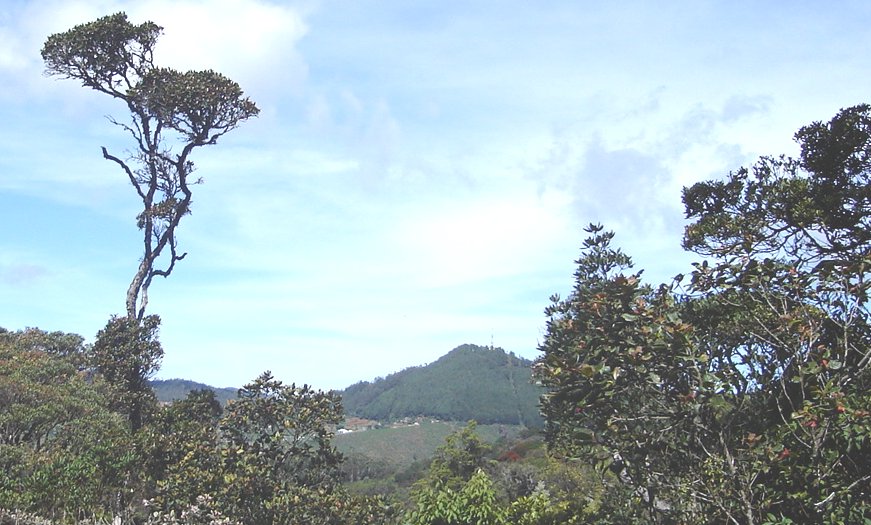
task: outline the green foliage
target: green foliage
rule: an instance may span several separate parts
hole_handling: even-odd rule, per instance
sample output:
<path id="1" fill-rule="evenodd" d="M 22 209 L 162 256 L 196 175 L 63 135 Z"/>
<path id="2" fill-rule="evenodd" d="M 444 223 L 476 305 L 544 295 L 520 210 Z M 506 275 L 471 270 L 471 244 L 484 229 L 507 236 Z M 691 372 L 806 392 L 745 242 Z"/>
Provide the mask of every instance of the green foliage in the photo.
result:
<path id="1" fill-rule="evenodd" d="M 221 496 L 228 514 L 246 523 L 276 523 L 281 516 L 315 499 L 331 497 L 336 484 L 341 456 L 332 444 L 332 429 L 341 420 L 341 404 L 335 394 L 316 391 L 307 386 L 285 385 L 266 372 L 239 391 L 239 399 L 229 403 L 219 425 L 223 441 L 220 451 L 223 468 Z"/>
<path id="2" fill-rule="evenodd" d="M 814 123 L 796 133 L 803 150 L 801 159 L 763 158 L 751 169 L 742 169 L 722 181 L 702 182 L 684 190 L 684 200 L 690 220 L 683 246 L 709 258 L 695 265 L 688 288 L 643 286 L 628 257 L 609 246 L 613 235 L 593 225 L 578 264 L 574 290 L 565 301 L 556 296 L 547 311 L 548 323 L 536 374 L 549 391 L 543 398 L 549 447 L 556 453 L 597 462 L 604 473 L 631 489 L 624 498 L 603 498 L 605 507 L 615 502 L 614 513 L 640 508 L 644 522 L 757 523 L 767 516 L 802 523 L 853 523 L 868 519 L 871 487 L 869 395 L 871 332 L 867 307 L 871 197 L 868 190 L 871 141 L 871 107 L 859 106 L 841 111 L 830 123 Z"/>
<path id="3" fill-rule="evenodd" d="M 540 491 L 517 499 L 509 506 L 505 523 L 516 525 L 569 525 L 591 523 L 584 512 L 577 512 L 571 498 L 565 499 L 555 499 L 546 491 Z"/>
<path id="4" fill-rule="evenodd" d="M 387 525 L 400 522 L 401 513 L 399 507 L 390 501 L 378 496 L 372 497 L 362 496 L 343 496 L 339 503 L 341 523 L 348 525 Z"/>
<path id="5" fill-rule="evenodd" d="M 253 457 L 265 457 L 270 463 L 269 470 L 293 480 L 301 485 L 314 487 L 331 485 L 335 478 L 335 468 L 341 457 L 331 442 L 333 435 L 331 428 L 338 424 L 341 419 L 341 405 L 337 395 L 315 390 L 308 386 L 285 385 L 267 372 L 240 390 L 238 399 L 229 404 L 221 421 L 221 429 L 230 449 L 244 449 L 236 455 L 249 455 Z"/>
<path id="6" fill-rule="evenodd" d="M 125 13 L 116 13 L 48 37 L 41 52 L 48 74 L 81 81 L 82 85 L 122 101 L 130 112 L 131 124 L 113 121 L 133 137 L 135 144 L 129 159 L 123 160 L 103 149 L 103 157 L 117 164 L 124 172 L 142 202 L 142 210 L 137 216 L 137 225 L 142 230 L 144 253 L 128 289 L 126 300 L 127 317 L 143 320 L 148 300 L 147 290 L 155 276 L 167 277 L 186 254 L 177 252 L 176 229 L 182 217 L 190 213 L 192 198 L 191 186 L 202 181 L 190 178 L 195 168 L 189 157 L 195 148 L 215 144 L 219 138 L 259 112 L 255 104 L 244 96 L 239 84 L 212 70 L 182 72 L 155 66 L 152 51 L 163 28 L 150 21 L 137 25 L 130 24 Z M 158 267 L 158 261 L 166 255 L 164 266 Z"/>
<path id="7" fill-rule="evenodd" d="M 79 518 L 92 517 L 101 517 L 123 511 L 130 502 L 129 495 L 135 488 L 135 479 L 130 480 L 130 473 L 140 465 L 140 458 L 133 446 L 133 441 L 123 420 L 110 414 L 104 414 L 98 417 L 81 418 L 58 431 L 58 439 L 34 457 L 29 465 L 29 476 L 24 480 L 22 491 L 26 496 L 26 508 L 45 516 L 63 520 L 67 515 Z"/>
<path id="8" fill-rule="evenodd" d="M 428 485 L 435 487 L 444 487 L 450 489 L 459 489 L 462 485 L 470 480 L 474 473 L 484 467 L 491 449 L 489 445 L 480 439 L 476 431 L 478 424 L 474 421 L 470 421 L 464 428 L 447 436 L 443 445 L 437 449 L 431 461 L 427 476 L 423 482 Z"/>
<path id="9" fill-rule="evenodd" d="M 178 132 L 191 144 L 213 144 L 220 135 L 234 128 L 239 122 L 257 114 L 259 109 L 249 100 L 244 98 L 239 85 L 221 74 L 210 70 L 181 72 L 166 68 L 155 68 L 148 71 L 141 81 L 131 92 L 131 98 L 155 120 Z"/>
<path id="10" fill-rule="evenodd" d="M 630 482 L 647 491 L 639 503 L 655 512 L 664 491 L 680 490 L 684 475 L 680 463 L 671 459 L 694 449 L 696 428 L 690 405 L 680 400 L 701 389 L 702 373 L 693 365 L 694 352 L 690 338 L 690 327 L 679 318 L 674 301 L 664 289 L 654 290 L 641 283 L 639 273 L 631 273 L 631 259 L 611 246 L 612 233 L 603 232 L 601 226 L 591 225 L 578 266 L 574 292 L 565 301 L 556 297 L 546 312 L 549 316 L 547 335 L 541 347 L 544 354 L 536 366 L 542 382 L 552 390 L 542 398 L 542 409 L 547 421 L 546 436 L 552 451 L 570 457 L 584 457 L 596 464 L 614 469 Z"/>
<path id="11" fill-rule="evenodd" d="M 220 438 L 218 430 L 218 423 L 222 413 L 222 408 L 211 391 L 197 390 L 189 393 L 188 397 L 172 404 L 159 411 L 154 420 L 140 434 L 143 445 L 145 462 L 143 466 L 154 484 L 151 504 L 161 511 L 180 516 L 195 507 L 200 509 L 205 508 L 199 501 L 204 496 L 220 494 L 223 467 L 220 454 Z M 211 498 L 207 497 L 208 503 L 214 503 Z"/>
<path id="12" fill-rule="evenodd" d="M 343 403 L 349 415 L 384 421 L 391 421 L 407 417 L 425 416 L 450 421 L 467 421 L 473 419 L 483 424 L 495 423 L 516 424 L 534 427 L 541 427 L 541 418 L 538 412 L 537 403 L 542 390 L 532 383 L 530 363 L 500 349 L 463 344 L 428 366 L 411 368 L 372 382 L 362 382 L 351 386 L 342 392 Z"/>
<path id="13" fill-rule="evenodd" d="M 151 67 L 152 51 L 162 28 L 150 21 L 137 26 L 128 23 L 125 13 L 117 13 L 89 23 L 79 25 L 67 32 L 53 35 L 48 38 L 42 50 L 42 56 L 50 73 L 80 80 L 84 86 L 120 97 L 125 95 L 126 90 L 132 88 L 134 80 L 145 75 Z"/>
<path id="14" fill-rule="evenodd" d="M 462 427 L 454 423 L 422 421 L 413 423 L 337 435 L 335 439 L 336 446 L 345 458 L 340 469 L 342 483 L 351 492 L 357 494 L 390 496 L 401 500 L 406 498 L 408 489 L 425 476 L 431 459 L 449 435 Z M 477 425 L 476 432 L 489 447 L 515 441 L 522 433 L 524 427 L 499 425 Z"/>
<path id="15" fill-rule="evenodd" d="M 212 497 L 207 495 L 202 495 L 197 497 L 196 501 L 180 511 L 154 511 L 149 515 L 146 525 L 239 525 L 239 523 L 228 518 L 221 513 Z"/>
<path id="16" fill-rule="evenodd" d="M 224 410 L 212 391 L 194 390 L 184 399 L 163 407 L 148 404 L 146 376 L 162 355 L 156 337 L 158 319 L 150 315 L 141 322 L 125 317 L 112 319 L 84 360 L 80 338 L 35 331 L 0 333 L 0 509 L 14 509 L 12 516 L 40 524 L 40 516 L 61 524 L 81 521 L 108 522 L 120 517 L 122 523 L 175 524 L 288 524 L 331 523 L 339 525 L 392 523 L 399 510 L 380 497 L 350 496 L 337 484 L 340 455 L 332 444 L 332 431 L 340 420 L 341 408 L 337 395 L 281 383 L 267 373 L 240 390 L 238 398 Z M 145 415 L 135 433 L 130 416 L 136 410 Z M 77 362 L 89 362 L 99 373 L 77 367 Z"/>
<path id="17" fill-rule="evenodd" d="M 595 520 L 603 515 L 610 515 L 611 509 L 602 509 L 603 490 L 591 467 L 573 462 L 566 462 L 546 455 L 543 462 L 527 473 L 522 483 L 509 492 L 512 501 L 508 509 L 509 516 L 508 523 L 547 525 L 594 523 L 602 523 Z"/>
<path id="18" fill-rule="evenodd" d="M 489 458 L 491 450 L 476 434 L 476 425 L 472 422 L 464 428 L 448 436 L 433 458 L 426 476 L 415 484 L 405 522 L 413 524 L 507 524 L 550 525 L 580 523 L 590 523 L 600 510 L 599 496 L 595 491 L 596 484 L 590 470 L 575 464 L 564 463 L 545 456 L 533 461 L 534 451 L 540 451 L 540 438 L 518 442 L 498 456 L 499 461 Z"/>
<path id="19" fill-rule="evenodd" d="M 50 355 L 61 357 L 81 370 L 87 366 L 87 356 L 83 337 L 77 334 L 61 332 L 60 331 L 48 332 L 35 328 L 27 328 L 20 331 L 10 332 L 0 327 L 0 347 L 5 346 L 6 348 L 24 352 L 31 351 L 43 352 Z"/>
<path id="20" fill-rule="evenodd" d="M 0 343 L 0 495 L 0 507 L 24 510 L 63 521 L 115 513 L 126 504 L 131 487 L 130 468 L 139 461 L 132 444 L 132 437 L 124 420 L 110 410 L 110 388 L 99 379 L 94 380 L 76 366 L 81 356 L 64 352 L 51 354 L 32 344 L 34 340 L 44 341 L 45 332 L 35 338 L 36 331 L 29 330 L 22 333 L 5 333 Z M 71 342 L 77 338 L 64 338 Z"/>
<path id="21" fill-rule="evenodd" d="M 187 397 L 168 406 L 139 434 L 147 444 L 148 470 L 155 481 L 154 496 L 148 503 L 154 509 L 152 519 L 162 523 L 195 523 L 214 515 L 239 524 L 370 523 L 389 523 L 397 511 L 381 498 L 348 495 L 338 484 L 338 467 L 342 457 L 332 444 L 332 430 L 340 419 L 341 408 L 336 395 L 313 390 L 307 386 L 284 385 L 267 372 L 240 390 L 238 398 L 229 402 L 223 411 L 213 392 L 208 390 L 193 391 Z M 201 503 L 205 494 L 208 507 Z"/>
<path id="22" fill-rule="evenodd" d="M 869 154 L 871 150 L 871 107 L 862 105 L 842 110 L 829 123 L 815 122 L 795 134 L 801 146 L 800 159 L 762 159 L 753 169 L 731 174 L 727 184 L 700 183 L 685 192 L 686 213 L 696 221 L 688 227 L 685 245 L 699 253 L 711 255 L 716 262 L 694 272 L 693 289 L 714 298 L 725 309 L 743 307 L 742 324 L 752 328 L 739 335 L 730 330 L 729 354 L 741 358 L 742 370 L 751 382 L 753 395 L 766 400 L 773 423 L 754 434 L 754 450 L 764 458 L 775 454 L 776 461 L 756 460 L 769 475 L 764 488 L 772 513 L 800 522 L 859 522 L 870 517 L 871 470 L 869 405 L 871 329 L 867 304 L 871 226 L 867 215 L 871 207 Z M 752 220 L 730 221 L 730 217 L 748 217 Z"/>
<path id="23" fill-rule="evenodd" d="M 114 373 L 98 374 L 74 367 L 74 352 L 49 353 L 28 348 L 55 348 L 50 344 L 29 345 L 24 341 L 44 341 L 48 334 L 0 332 L 0 347 L 3 351 L 0 395 L 17 402 L 2 406 L 0 421 L 24 423 L 31 417 L 34 438 L 0 446 L 0 507 L 19 509 L 63 523 L 83 519 L 105 522 L 119 516 L 123 521 L 155 525 L 277 523 L 390 524 L 407 517 L 401 491 L 387 497 L 384 489 L 349 493 L 339 482 L 339 453 L 332 443 L 332 431 L 342 415 L 336 395 L 280 383 L 267 373 L 243 388 L 225 412 L 212 391 L 194 390 L 185 398 L 153 410 L 134 435 L 124 409 L 116 388 L 105 380 L 110 375 L 117 383 L 126 365 L 118 362 Z M 436 507 L 447 505 L 447 515 L 471 523 L 559 523 L 590 505 L 590 498 L 575 498 L 571 476 L 521 468 L 518 458 L 528 455 L 531 447 L 517 445 L 504 464 L 496 463 L 492 443 L 517 433 L 518 429 L 470 424 L 449 435 L 450 424 L 428 423 L 356 433 L 342 438 L 373 437 L 399 455 L 402 432 L 409 434 L 409 448 L 423 459 L 435 450 L 433 460 L 415 489 L 415 502 L 435 501 Z M 135 347 L 156 343 L 156 333 L 125 317 L 105 329 L 99 354 L 85 352 L 90 362 L 110 361 L 111 349 L 121 344 L 130 347 L 117 358 L 132 360 Z M 394 466 L 371 466 L 364 457 L 354 466 L 360 476 L 392 475 Z M 448 434 L 441 447 L 425 444 Z M 533 497 L 530 487 L 542 488 Z M 31 396 L 15 398 L 13 393 Z"/>
<path id="24" fill-rule="evenodd" d="M 117 390 L 116 409 L 127 416 L 134 432 L 139 430 L 156 407 L 156 399 L 148 381 L 159 367 L 163 356 L 163 350 L 158 340 L 159 316 L 151 315 L 140 320 L 130 317 L 112 317 L 104 329 L 99 331 L 91 352 L 90 364 Z"/>
<path id="25" fill-rule="evenodd" d="M 492 481 L 488 475 L 481 470 L 477 470 L 457 491 L 446 486 L 428 487 L 416 495 L 417 508 L 407 516 L 408 523 L 412 525 L 500 525 L 505 523 L 505 511 L 498 503 Z"/>
<path id="26" fill-rule="evenodd" d="M 90 385 L 74 366 L 65 360 L 37 351 L 20 351 L 0 346 L 0 408 L 0 443 L 13 446 L 24 445 L 34 449 L 41 449 L 63 425 L 87 414 L 94 404 L 102 401 L 102 394 L 97 387 Z"/>
<path id="27" fill-rule="evenodd" d="M 415 509 L 407 515 L 410 523 L 424 525 L 447 525 L 472 523 L 495 524 L 504 522 L 504 510 L 497 502 L 492 479 L 481 469 L 488 461 L 485 455 L 491 450 L 476 433 L 477 424 L 472 420 L 462 429 L 447 436 L 443 445 L 438 448 L 431 462 L 426 476 L 415 485 L 413 497 Z"/>

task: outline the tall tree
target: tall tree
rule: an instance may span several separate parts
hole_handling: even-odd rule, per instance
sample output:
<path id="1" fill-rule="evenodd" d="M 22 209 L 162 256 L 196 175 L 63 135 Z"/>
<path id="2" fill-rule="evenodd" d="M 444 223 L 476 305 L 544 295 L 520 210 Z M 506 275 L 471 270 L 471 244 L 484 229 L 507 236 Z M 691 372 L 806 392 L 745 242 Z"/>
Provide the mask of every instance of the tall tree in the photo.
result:
<path id="1" fill-rule="evenodd" d="M 779 451 L 780 460 L 764 484 L 772 503 L 769 510 L 798 522 L 861 522 L 871 520 L 871 417 L 871 318 L 867 303 L 871 264 L 871 106 L 861 105 L 840 110 L 829 122 L 816 122 L 800 129 L 795 136 L 801 151 L 800 158 L 763 158 L 750 169 L 741 169 L 722 181 L 705 181 L 685 190 L 684 201 L 691 224 L 687 227 L 684 246 L 713 260 L 713 264 L 698 268 L 693 277 L 692 290 L 710 299 L 720 315 L 706 315 L 703 341 L 722 341 L 735 376 L 743 378 L 741 388 L 768 401 L 754 419 L 770 422 L 768 427 L 753 433 L 753 440 Z"/>
<path id="2" fill-rule="evenodd" d="M 831 121 L 812 123 L 795 134 L 802 151 L 799 159 L 767 157 L 720 180 L 702 182 L 684 190 L 684 202 L 689 220 L 683 245 L 706 258 L 695 267 L 688 285 L 653 288 L 642 285 L 628 258 L 610 247 L 611 236 L 594 227 L 578 262 L 575 289 L 566 299 L 554 298 L 536 372 L 549 391 L 543 400 L 550 450 L 563 455 L 597 460 L 632 490 L 627 494 L 644 509 L 643 523 L 861 523 L 871 519 L 871 450 L 871 363 L 871 320 L 868 309 L 868 279 L 871 268 L 871 191 L 871 107 L 864 105 L 841 110 Z"/>
<path id="3" fill-rule="evenodd" d="M 643 284 L 629 257 L 611 245 L 614 234 L 591 224 L 575 274 L 575 288 L 565 300 L 556 295 L 546 311 L 548 319 L 546 336 L 541 346 L 543 353 L 536 366 L 536 375 L 550 391 L 542 397 L 542 410 L 546 420 L 546 438 L 551 452 L 562 457 L 583 458 L 616 475 L 623 483 L 633 486 L 625 502 L 645 511 L 644 522 L 666 522 L 676 514 L 693 514 L 692 502 L 677 497 L 684 487 L 687 476 L 676 457 L 693 453 L 693 439 L 698 433 L 689 406 L 681 400 L 699 388 L 698 375 L 691 365 L 694 355 L 688 326 L 678 317 L 674 302 L 666 290 L 652 288 Z M 685 508 L 677 509 L 666 501 L 686 503 Z"/>
<path id="4" fill-rule="evenodd" d="M 134 137 L 134 149 L 119 157 L 102 147 L 103 157 L 115 163 L 123 170 L 142 203 L 142 210 L 135 219 L 143 235 L 143 255 L 126 294 L 127 317 L 143 319 L 148 301 L 148 290 L 155 276 L 167 277 L 186 253 L 178 251 L 176 231 L 182 217 L 191 212 L 192 186 L 203 181 L 192 177 L 194 165 L 190 158 L 195 148 L 215 144 L 219 138 L 259 112 L 255 104 L 246 97 L 237 83 L 212 70 L 179 72 L 173 69 L 155 66 L 152 51 L 163 28 L 150 21 L 135 26 L 129 22 L 125 13 L 116 13 L 50 36 L 43 45 L 42 54 L 48 73 L 81 81 L 82 85 L 123 101 L 130 112 L 130 123 L 109 119 Z"/>

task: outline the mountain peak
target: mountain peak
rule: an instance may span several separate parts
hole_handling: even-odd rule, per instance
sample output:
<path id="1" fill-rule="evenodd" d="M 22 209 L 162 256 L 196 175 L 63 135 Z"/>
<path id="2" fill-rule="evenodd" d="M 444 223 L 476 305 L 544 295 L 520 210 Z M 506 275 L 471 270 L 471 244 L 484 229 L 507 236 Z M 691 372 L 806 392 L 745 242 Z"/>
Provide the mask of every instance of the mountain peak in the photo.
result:
<path id="1" fill-rule="evenodd" d="M 533 384 L 531 378 L 531 362 L 507 353 L 502 348 L 465 344 L 455 348 L 429 365 L 409 368 L 373 382 L 364 381 L 351 386 L 341 392 L 346 413 L 352 416 L 388 421 L 409 417 L 425 416 L 445 420 L 463 421 L 474 419 L 480 423 L 518 424 L 528 426 L 540 426 L 542 421 L 538 409 L 538 400 L 543 390 Z"/>

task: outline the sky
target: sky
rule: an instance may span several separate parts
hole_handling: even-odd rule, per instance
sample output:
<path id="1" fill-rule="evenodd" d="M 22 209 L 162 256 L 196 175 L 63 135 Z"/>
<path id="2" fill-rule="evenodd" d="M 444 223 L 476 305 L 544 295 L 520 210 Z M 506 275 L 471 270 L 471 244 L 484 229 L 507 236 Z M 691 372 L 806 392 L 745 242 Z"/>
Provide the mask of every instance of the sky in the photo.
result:
<path id="1" fill-rule="evenodd" d="M 262 112 L 192 158 L 204 183 L 195 187 L 193 209 L 177 230 L 180 249 L 189 253 L 169 278 L 154 280 L 147 310 L 162 317 L 160 339 L 166 352 L 158 378 L 186 378 L 217 386 L 241 386 L 268 369 L 281 381 L 332 390 L 433 361 L 460 344 L 494 345 L 529 359 L 537 358 L 550 296 L 570 292 L 586 224 L 602 222 L 653 285 L 690 270 L 695 257 L 679 248 L 685 222 L 680 189 L 699 181 L 720 178 L 764 155 L 798 155 L 793 135 L 801 126 L 830 119 L 839 109 L 871 100 L 871 3 L 864 1 L 717 1 L 471 0 L 462 2 L 389 0 L 5 0 L 0 3 L 0 326 L 14 331 L 28 327 L 79 333 L 89 342 L 113 314 L 123 314 L 126 291 L 141 256 L 136 195 L 116 165 L 102 159 L 100 146 L 121 154 L 133 144 L 106 116 L 126 121 L 124 104 L 72 81 L 46 76 L 39 52 L 47 36 L 122 10 L 134 24 L 150 20 L 165 28 L 154 52 L 157 64 L 182 70 L 214 69 L 236 81 Z"/>

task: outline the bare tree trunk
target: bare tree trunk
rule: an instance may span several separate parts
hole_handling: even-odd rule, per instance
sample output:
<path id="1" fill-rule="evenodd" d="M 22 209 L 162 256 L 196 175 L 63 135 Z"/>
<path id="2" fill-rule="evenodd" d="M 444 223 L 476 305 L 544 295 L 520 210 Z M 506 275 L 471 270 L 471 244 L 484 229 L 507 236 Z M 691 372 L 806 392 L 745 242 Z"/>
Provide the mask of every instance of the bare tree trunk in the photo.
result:
<path id="1" fill-rule="evenodd" d="M 146 275 L 150 268 L 151 264 L 144 258 L 143 258 L 133 279 L 128 289 L 126 296 L 126 310 L 128 318 L 133 319 L 141 319 L 144 312 L 144 306 L 138 309 L 139 295 Z"/>

